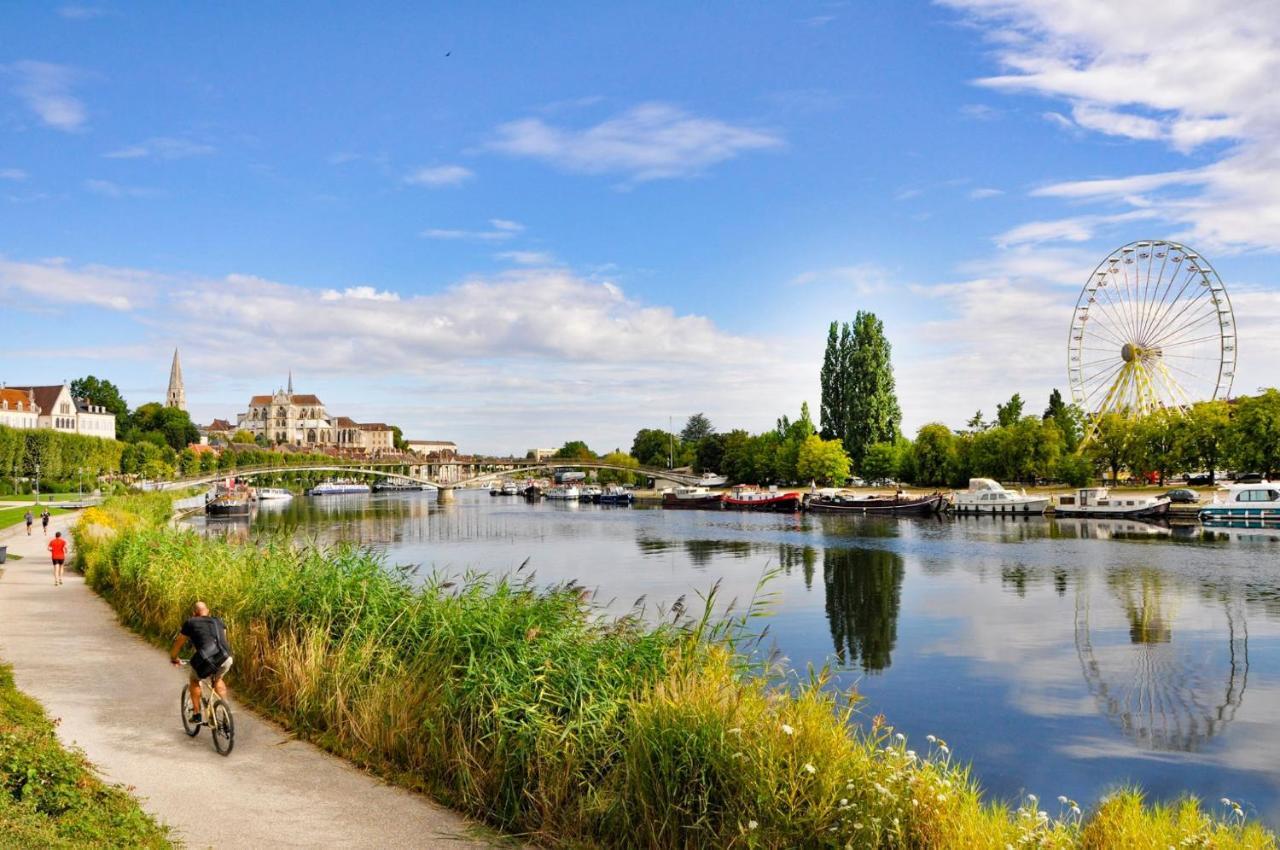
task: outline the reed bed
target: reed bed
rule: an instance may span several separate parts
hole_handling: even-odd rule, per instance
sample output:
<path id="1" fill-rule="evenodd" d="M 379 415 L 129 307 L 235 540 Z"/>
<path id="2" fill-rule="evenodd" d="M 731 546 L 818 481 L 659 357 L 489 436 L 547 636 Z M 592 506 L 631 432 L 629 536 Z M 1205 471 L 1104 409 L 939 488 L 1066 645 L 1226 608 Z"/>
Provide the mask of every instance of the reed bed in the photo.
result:
<path id="1" fill-rule="evenodd" d="M 316 550 L 280 540 L 264 545 L 226 543 L 167 526 L 167 496 L 116 498 L 83 517 L 73 533 L 88 581 L 115 606 L 124 622 L 157 643 L 167 643 L 195 599 L 203 599 L 227 621 L 236 659 L 232 684 L 241 695 L 299 735 L 491 824 L 546 846 L 644 848 L 1275 847 L 1275 837 L 1232 805 L 1205 807 L 1190 798 L 1168 806 L 1146 805 L 1136 789 L 1115 793 L 1089 813 L 1062 797 L 1054 807 L 1028 795 L 1017 808 L 984 800 L 977 782 L 940 739 L 910 742 L 879 716 L 865 728 L 853 723 L 857 697 L 832 691 L 821 672 L 781 678 L 745 661 L 739 644 L 754 608 L 730 620 L 690 619 L 678 608 L 656 624 L 639 616 L 602 617 L 576 585 L 540 588 L 527 578 L 414 576 L 355 549 Z"/>

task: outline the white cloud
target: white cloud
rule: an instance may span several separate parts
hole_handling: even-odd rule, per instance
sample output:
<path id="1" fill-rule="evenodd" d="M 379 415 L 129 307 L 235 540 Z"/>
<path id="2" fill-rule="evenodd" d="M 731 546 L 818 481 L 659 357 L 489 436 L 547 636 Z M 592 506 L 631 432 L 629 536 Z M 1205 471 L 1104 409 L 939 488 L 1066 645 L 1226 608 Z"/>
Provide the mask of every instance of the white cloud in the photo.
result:
<path id="1" fill-rule="evenodd" d="M 490 219 L 490 224 L 497 230 L 514 233 L 520 232 L 524 230 L 524 226 L 518 222 L 510 220 L 497 218 Z"/>
<path id="2" fill-rule="evenodd" d="M 1219 0 L 1175 4 L 1154 0 L 1109 4 L 1086 0 L 941 0 L 976 21 L 988 34 L 1003 72 L 979 81 L 983 86 L 1002 91 L 1032 93 L 1066 102 L 1071 117 L 1052 111 L 1045 116 L 1066 127 L 1128 139 L 1159 143 L 1185 154 L 1215 142 L 1224 148 L 1207 153 L 1214 161 L 1198 168 L 1058 184 L 1040 194 L 1125 204 L 1135 208 L 1153 208 L 1182 231 L 1171 235 L 1209 249 L 1280 248 L 1280 195 L 1270 188 L 1280 184 L 1280 157 L 1274 146 L 1280 119 L 1280 3 Z"/>
<path id="3" fill-rule="evenodd" d="M 58 16 L 68 20 L 90 20 L 102 17 L 106 15 L 106 11 L 100 7 L 71 4 L 62 6 L 57 9 Z"/>
<path id="4" fill-rule="evenodd" d="M 791 285 L 800 286 L 815 284 L 836 284 L 849 289 L 857 295 L 866 295 L 886 291 L 889 287 L 891 275 L 882 267 L 873 263 L 861 263 L 851 265 L 807 271 L 796 275 L 790 280 Z"/>
<path id="5" fill-rule="evenodd" d="M 432 188 L 448 186 L 455 186 L 467 181 L 474 177 L 474 172 L 467 168 L 459 165 L 442 165 L 431 167 L 423 167 L 416 170 L 405 177 L 405 183 Z"/>
<path id="6" fill-rule="evenodd" d="M 438 240 L 504 241 L 513 237 L 524 230 L 524 226 L 516 221 L 495 218 L 490 220 L 491 230 L 475 230 L 448 228 L 429 228 L 421 232 L 422 237 Z"/>
<path id="7" fill-rule="evenodd" d="M 79 75 L 72 67 L 42 61 L 24 60 L 10 64 L 5 70 L 16 79 L 12 90 L 36 115 L 46 125 L 67 132 L 78 131 L 87 120 L 87 113 L 83 103 L 70 91 Z"/>
<path id="8" fill-rule="evenodd" d="M 538 118 L 521 119 L 499 126 L 488 148 L 517 157 L 537 158 L 570 172 L 589 174 L 621 174 L 632 182 L 695 176 L 718 164 L 746 152 L 779 148 L 784 142 L 774 133 L 694 115 L 668 104 L 647 102 L 593 126 L 581 129 L 555 127 Z"/>
<path id="9" fill-rule="evenodd" d="M 15 309 L 45 307 L 51 303 L 88 305 L 122 311 L 133 309 L 141 301 L 145 302 L 153 296 L 159 279 L 156 275 L 139 270 L 91 265 L 75 267 L 61 259 L 27 262 L 12 261 L 0 256 L 0 301 Z"/>
<path id="10" fill-rule="evenodd" d="M 86 191 L 106 197 L 117 198 L 131 197 L 135 198 L 154 197 L 159 194 L 157 190 L 141 187 L 126 186 L 107 180 L 92 178 L 84 181 L 83 185 Z"/>
<path id="11" fill-rule="evenodd" d="M 213 154 L 216 149 L 210 145 L 172 137 L 153 137 L 143 142 L 115 150 L 103 155 L 108 158 L 127 159 L 152 158 L 170 160 Z"/>
<path id="12" fill-rule="evenodd" d="M 1070 242 L 1084 242 L 1093 238 L 1100 226 L 1156 218 L 1155 212 L 1146 209 L 1112 215 L 1083 215 L 1052 220 L 1026 222 L 1011 229 L 994 238 L 998 245 L 1005 247 L 1027 243 L 1037 243 L 1063 241 Z"/>
<path id="13" fill-rule="evenodd" d="M 0 170 L 0 179 L 18 182 L 26 180 L 29 175 L 24 170 L 17 168 L 4 168 Z"/>
<path id="14" fill-rule="evenodd" d="M 396 293 L 389 291 L 379 291 L 369 286 L 346 287 L 342 292 L 331 289 L 323 291 L 320 296 L 322 301 L 360 300 L 390 302 L 396 302 L 400 300 L 400 296 Z"/>
<path id="15" fill-rule="evenodd" d="M 1003 190 L 987 187 L 980 187 L 972 190 L 968 193 L 968 197 L 972 199 L 979 200 L 1000 196 L 1004 194 Z"/>
<path id="16" fill-rule="evenodd" d="M 551 253 L 536 251 L 508 251 L 497 254 L 497 257 L 520 265 L 533 266 L 542 266 L 553 265 L 557 262 Z"/>

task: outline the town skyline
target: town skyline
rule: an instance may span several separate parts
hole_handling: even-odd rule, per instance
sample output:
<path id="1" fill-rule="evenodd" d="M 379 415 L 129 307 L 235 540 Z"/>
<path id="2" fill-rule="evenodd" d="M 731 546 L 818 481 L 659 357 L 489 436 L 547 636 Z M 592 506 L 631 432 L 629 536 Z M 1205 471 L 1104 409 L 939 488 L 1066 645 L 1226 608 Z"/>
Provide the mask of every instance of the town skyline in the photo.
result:
<path id="1" fill-rule="evenodd" d="M 1095 264 L 1118 245 L 1142 238 L 1176 238 L 1205 254 L 1223 277 L 1235 308 L 1241 346 L 1236 394 L 1274 383 L 1280 298 L 1274 272 L 1280 209 L 1263 187 L 1280 181 L 1267 141 L 1277 111 L 1267 69 L 1280 64 L 1280 13 L 1216 2 L 1191 12 L 1135 3 L 1122 12 L 1145 22 L 1136 32 L 1090 4 L 955 0 L 878 10 L 823 3 L 710 16 L 675 6 L 644 12 L 578 7 L 455 12 L 406 6 L 382 17 L 335 11 L 301 20 L 285 7 L 247 22 L 234 15 L 88 4 L 6 10 L 8 45 L 0 49 L 0 299 L 23 320 L 5 343 L 7 381 L 45 385 L 92 374 L 114 381 L 132 406 L 165 399 L 168 354 L 181 347 L 189 410 L 197 423 L 236 416 L 249 396 L 276 388 L 291 368 L 299 390 L 421 436 L 499 455 L 581 438 L 600 451 L 626 446 L 638 427 L 665 427 L 701 410 L 719 427 L 757 430 L 818 400 L 818 368 L 827 324 L 869 309 L 885 320 L 907 432 L 935 419 L 954 426 L 1018 392 L 1035 408 L 1066 383 L 1066 341 L 1073 303 Z M 382 46 L 369 62 L 359 44 Z"/>

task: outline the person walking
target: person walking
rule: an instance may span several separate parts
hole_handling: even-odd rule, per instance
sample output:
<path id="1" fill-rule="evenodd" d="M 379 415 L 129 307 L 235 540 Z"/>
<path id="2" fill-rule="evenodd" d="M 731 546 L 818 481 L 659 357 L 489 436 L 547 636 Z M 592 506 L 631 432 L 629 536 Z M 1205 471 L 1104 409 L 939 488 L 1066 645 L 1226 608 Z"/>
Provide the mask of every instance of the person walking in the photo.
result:
<path id="1" fill-rule="evenodd" d="M 51 515 L 47 507 L 43 509 L 41 514 L 42 530 L 45 536 L 47 536 L 47 531 L 51 517 Z"/>
<path id="2" fill-rule="evenodd" d="M 55 538 L 50 541 L 47 548 L 50 550 L 54 574 L 54 582 L 55 586 L 60 586 L 63 582 L 62 576 L 66 553 L 67 540 L 62 537 L 61 531 L 55 533 Z"/>
<path id="3" fill-rule="evenodd" d="M 25 512 L 25 522 L 27 535 L 31 536 L 34 517 L 30 509 Z"/>

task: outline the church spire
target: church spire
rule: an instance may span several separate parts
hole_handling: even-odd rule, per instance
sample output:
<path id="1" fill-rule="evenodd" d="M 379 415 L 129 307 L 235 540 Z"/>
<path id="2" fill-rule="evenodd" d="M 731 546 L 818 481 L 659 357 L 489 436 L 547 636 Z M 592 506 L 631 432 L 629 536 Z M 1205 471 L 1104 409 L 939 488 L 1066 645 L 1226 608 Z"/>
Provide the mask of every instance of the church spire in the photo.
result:
<path id="1" fill-rule="evenodd" d="M 175 347 L 170 374 L 168 391 L 166 401 L 166 406 L 186 411 L 186 400 L 178 349 Z"/>
<path id="2" fill-rule="evenodd" d="M 288 375 L 288 379 L 287 392 L 290 397 L 294 394 L 292 376 L 292 372 L 290 368 Z"/>

